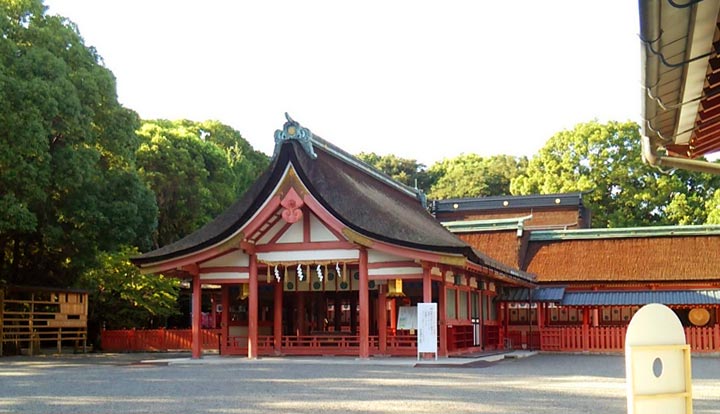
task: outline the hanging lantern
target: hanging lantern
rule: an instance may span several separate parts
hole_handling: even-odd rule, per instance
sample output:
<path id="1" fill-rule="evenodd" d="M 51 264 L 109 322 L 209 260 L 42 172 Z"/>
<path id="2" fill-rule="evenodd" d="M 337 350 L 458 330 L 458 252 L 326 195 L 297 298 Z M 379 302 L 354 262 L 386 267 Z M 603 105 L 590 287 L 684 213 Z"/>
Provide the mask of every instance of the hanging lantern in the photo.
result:
<path id="1" fill-rule="evenodd" d="M 392 279 L 388 281 L 388 290 L 387 297 L 404 297 L 406 296 L 403 291 L 402 279 Z"/>
<path id="2" fill-rule="evenodd" d="M 240 293 L 237 299 L 239 300 L 243 300 L 247 298 L 249 295 L 249 284 L 245 283 L 244 283 L 240 285 L 241 288 Z"/>

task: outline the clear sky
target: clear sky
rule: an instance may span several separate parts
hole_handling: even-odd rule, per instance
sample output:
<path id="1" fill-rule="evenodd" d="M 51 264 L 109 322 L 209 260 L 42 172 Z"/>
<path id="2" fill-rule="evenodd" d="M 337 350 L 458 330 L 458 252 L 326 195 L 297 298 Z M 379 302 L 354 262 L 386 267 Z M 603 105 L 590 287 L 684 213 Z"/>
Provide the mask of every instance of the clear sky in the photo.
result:
<path id="1" fill-rule="evenodd" d="M 524 155 L 533 156 L 553 134 L 590 120 L 640 121 L 640 49 L 637 2 L 628 0 L 502 1 L 325 1 L 45 0 L 51 14 L 63 15 L 77 24 L 87 46 L 94 46 L 116 77 L 119 101 L 145 119 L 157 118 L 203 120 L 216 119 L 240 131 L 256 149 L 272 154 L 274 130 L 282 127 L 285 111 L 314 133 L 352 153 L 373 152 L 411 158 L 427 164 L 463 153 Z"/>

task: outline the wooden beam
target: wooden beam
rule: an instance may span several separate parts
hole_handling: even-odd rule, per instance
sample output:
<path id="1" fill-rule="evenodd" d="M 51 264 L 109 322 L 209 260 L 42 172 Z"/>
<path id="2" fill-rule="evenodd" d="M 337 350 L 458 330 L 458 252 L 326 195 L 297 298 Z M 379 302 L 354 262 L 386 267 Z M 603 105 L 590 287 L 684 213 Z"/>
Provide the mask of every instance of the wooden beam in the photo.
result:
<path id="1" fill-rule="evenodd" d="M 223 284 L 221 290 L 222 315 L 221 316 L 221 347 L 219 351 L 222 355 L 223 349 L 227 347 L 229 335 L 229 325 L 230 317 L 229 319 L 230 309 L 230 286 L 227 284 Z"/>
<path id="2" fill-rule="evenodd" d="M 202 292 L 199 274 L 192 274 L 192 355 L 192 359 L 198 359 L 202 357 L 201 325 L 201 307 L 202 301 L 201 296 Z"/>
<path id="3" fill-rule="evenodd" d="M 369 358 L 369 290 L 368 267 L 368 253 L 366 249 L 362 248 L 360 249 L 359 270 L 359 308 L 360 310 L 359 331 L 360 329 L 359 338 L 360 343 L 359 358 Z M 354 308 L 352 311 L 354 314 Z"/>
<path id="4" fill-rule="evenodd" d="M 258 355 L 257 343 L 258 339 L 258 283 L 257 256 L 251 253 L 250 258 L 249 296 L 248 301 L 248 359 L 256 359 Z"/>
<path id="5" fill-rule="evenodd" d="M 387 350 L 387 285 L 381 285 L 378 292 L 377 315 L 377 322 L 379 349 L 380 354 L 385 354 Z"/>

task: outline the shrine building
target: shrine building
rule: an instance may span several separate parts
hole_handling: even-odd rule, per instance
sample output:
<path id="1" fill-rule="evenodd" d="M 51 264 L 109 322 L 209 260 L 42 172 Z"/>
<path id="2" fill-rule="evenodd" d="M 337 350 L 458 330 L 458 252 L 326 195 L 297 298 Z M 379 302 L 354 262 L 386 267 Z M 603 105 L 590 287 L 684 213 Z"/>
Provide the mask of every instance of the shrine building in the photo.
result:
<path id="1" fill-rule="evenodd" d="M 225 355 L 244 354 L 253 359 L 261 355 L 356 355 L 362 358 L 378 355 L 416 355 L 415 325 L 399 316 L 409 316 L 417 303 L 438 303 L 438 355 L 495 348 L 503 343 L 496 297 L 501 290 L 533 288 L 534 276 L 483 254 L 445 228 L 428 211 L 423 192 L 400 184 L 316 135 L 287 116 L 283 129 L 275 132 L 275 150 L 269 167 L 234 205 L 199 230 L 176 242 L 131 259 L 145 273 L 156 273 L 191 280 L 193 310 L 201 309 L 202 286 L 220 287 L 220 304 L 212 309 L 220 318 L 220 352 Z M 201 312 L 192 312 L 192 356 L 198 359 L 202 355 Z"/>

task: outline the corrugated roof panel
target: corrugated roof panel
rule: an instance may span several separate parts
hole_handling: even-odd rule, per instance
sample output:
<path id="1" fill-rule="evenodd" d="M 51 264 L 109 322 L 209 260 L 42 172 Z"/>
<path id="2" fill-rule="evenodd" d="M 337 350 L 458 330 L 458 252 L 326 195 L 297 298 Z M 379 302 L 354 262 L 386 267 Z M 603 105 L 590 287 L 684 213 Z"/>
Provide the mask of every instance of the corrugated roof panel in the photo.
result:
<path id="1" fill-rule="evenodd" d="M 545 302 L 559 302 L 563 299 L 565 292 L 565 287 L 546 287 L 534 290 L 532 296 L 534 301 Z"/>
<path id="2" fill-rule="evenodd" d="M 651 303 L 661 303 L 667 305 L 695 305 L 720 304 L 720 290 L 699 290 L 697 291 L 625 291 L 603 292 L 565 292 L 564 296 L 562 300 L 562 305 L 569 306 L 589 306 L 612 305 L 618 306 L 625 305 L 643 305 Z"/>
<path id="3" fill-rule="evenodd" d="M 501 300 L 507 302 L 529 302 L 529 293 L 532 292 L 532 301 L 537 302 L 560 302 L 562 299 L 565 291 L 565 287 L 543 287 L 532 290 L 528 290 L 527 288 L 518 288 L 506 289 L 500 299 Z"/>

